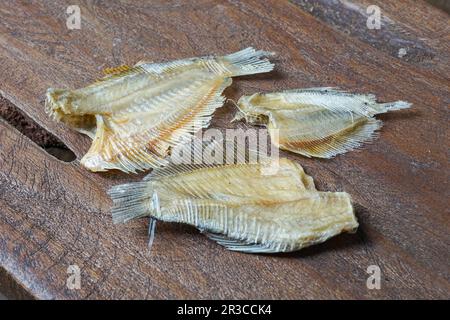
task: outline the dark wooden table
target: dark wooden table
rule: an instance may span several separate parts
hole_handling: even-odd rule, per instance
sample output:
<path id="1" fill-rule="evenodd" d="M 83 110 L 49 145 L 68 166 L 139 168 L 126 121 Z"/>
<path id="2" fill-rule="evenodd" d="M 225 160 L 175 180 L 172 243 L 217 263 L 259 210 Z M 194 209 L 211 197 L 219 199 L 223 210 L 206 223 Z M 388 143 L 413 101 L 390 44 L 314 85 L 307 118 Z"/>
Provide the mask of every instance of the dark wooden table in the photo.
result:
<path id="1" fill-rule="evenodd" d="M 233 0 L 159 1 L 2 1 L 0 5 L 0 93 L 4 98 L 1 105 L 20 109 L 38 125 L 57 137 L 76 154 L 78 160 L 66 162 L 56 159 L 5 121 L 0 120 L 0 290 L 12 297 L 73 299 L 80 298 L 289 298 L 450 298 L 449 165 L 449 15 L 425 2 L 410 0 L 391 1 L 369 0 L 345 1 L 307 0 L 277 1 Z M 90 173 L 80 167 L 79 161 L 91 142 L 85 137 L 51 121 L 44 112 L 43 96 L 48 87 L 74 88 L 84 86 L 101 75 L 101 69 L 144 59 L 159 61 L 216 53 L 222 55 L 248 46 L 277 51 L 276 71 L 271 74 L 236 79 L 226 95 L 234 99 L 253 92 L 317 86 L 337 86 L 357 92 L 373 92 L 383 101 L 404 99 L 413 103 L 413 108 L 381 116 L 385 123 L 378 140 L 358 152 L 352 152 L 330 160 L 315 160 L 283 153 L 302 164 L 321 190 L 344 190 L 352 195 L 360 224 L 358 233 L 339 236 L 325 243 L 292 254 L 274 255 L 252 255 L 229 252 L 189 227 L 159 223 L 152 252 L 147 251 L 147 220 L 140 220 L 125 225 L 113 226 L 109 211 L 111 203 L 105 192 L 109 186 L 142 177 L 132 177 L 117 173 L 101 174 Z M 76 2 L 81 8 L 81 30 L 69 30 L 66 26 L 66 7 Z M 381 30 L 367 29 L 367 8 L 371 3 L 381 7 Z M 381 290 L 369 290 L 366 285 L 369 265 L 378 265 L 381 271 Z M 70 290 L 66 285 L 69 265 L 79 265 L 81 272 L 81 290 Z M 228 104 L 216 113 L 213 126 L 225 127 L 235 109 Z"/>

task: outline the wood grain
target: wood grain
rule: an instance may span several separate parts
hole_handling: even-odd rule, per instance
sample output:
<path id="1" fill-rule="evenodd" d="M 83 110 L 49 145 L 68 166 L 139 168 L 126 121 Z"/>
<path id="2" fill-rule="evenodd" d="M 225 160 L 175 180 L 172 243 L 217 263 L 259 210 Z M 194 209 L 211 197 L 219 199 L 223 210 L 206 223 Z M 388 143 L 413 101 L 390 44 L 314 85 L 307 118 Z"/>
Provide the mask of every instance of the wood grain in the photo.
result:
<path id="1" fill-rule="evenodd" d="M 117 173 L 95 174 L 82 169 L 77 160 L 69 164 L 55 159 L 4 121 L 0 121 L 0 284 L 12 296 L 43 299 L 62 299 L 249 298 L 283 298 L 292 299 L 331 298 L 450 298 L 449 168 L 448 164 L 449 112 L 449 16 L 425 2 L 409 0 L 391 1 L 311 1 L 203 0 L 193 1 L 4 1 L 0 4 L 0 94 L 71 148 L 80 159 L 91 143 L 87 138 L 51 121 L 44 113 L 43 96 L 48 87 L 74 88 L 84 86 L 101 75 L 101 69 L 145 59 L 159 61 L 214 53 L 224 54 L 249 46 L 278 52 L 276 72 L 237 79 L 225 94 L 235 100 L 243 94 L 292 88 L 320 86 L 338 86 L 352 91 L 376 93 L 382 101 L 409 100 L 414 108 L 381 116 L 385 123 L 378 140 L 361 151 L 339 156 L 332 160 L 308 159 L 288 153 L 281 154 L 300 162 L 315 179 L 320 190 L 343 190 L 352 194 L 361 226 L 356 234 L 339 236 L 323 244 L 289 255 L 249 255 L 227 251 L 189 227 L 158 223 L 155 243 L 150 253 L 146 245 L 147 221 L 141 220 L 121 226 L 113 226 L 109 212 L 110 201 L 105 192 L 110 185 L 141 178 Z M 385 24 L 380 31 L 364 29 L 365 9 L 369 3 L 381 6 Z M 67 30 L 65 23 L 67 6 L 77 3 L 81 7 L 82 22 L 80 30 Z M 68 265 L 80 265 L 82 278 L 81 290 L 69 290 L 66 286 Z M 371 265 L 381 266 L 381 290 L 368 290 L 366 268 Z M 230 104 L 216 111 L 213 126 L 226 128 L 234 110 Z M 410 54 L 400 59 L 396 53 L 404 43 Z"/>

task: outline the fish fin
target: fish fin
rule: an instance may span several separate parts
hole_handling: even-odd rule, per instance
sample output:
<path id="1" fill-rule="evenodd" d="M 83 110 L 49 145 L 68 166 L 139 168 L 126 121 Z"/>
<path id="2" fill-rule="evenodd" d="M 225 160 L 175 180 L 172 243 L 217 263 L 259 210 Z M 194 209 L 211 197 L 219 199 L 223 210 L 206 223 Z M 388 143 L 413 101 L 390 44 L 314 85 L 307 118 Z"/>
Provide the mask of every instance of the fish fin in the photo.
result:
<path id="1" fill-rule="evenodd" d="M 202 93 L 198 93 L 198 97 L 194 97 L 192 103 L 187 102 L 187 105 L 194 104 L 194 106 L 186 116 L 181 120 L 182 124 L 179 129 L 173 132 L 172 137 L 168 141 L 173 147 L 177 145 L 180 140 L 191 140 L 193 134 L 201 129 L 207 128 L 210 124 L 212 116 L 216 109 L 222 107 L 226 99 L 222 94 L 225 89 L 231 84 L 232 80 L 228 78 L 220 80 L 218 84 L 209 90 L 205 96 L 201 97 Z"/>
<path id="2" fill-rule="evenodd" d="M 324 108 L 334 112 L 352 112 L 358 115 L 363 115 L 367 117 L 373 116 L 377 114 L 384 113 L 390 111 L 408 108 L 412 105 L 407 102 L 401 101 L 386 103 L 378 103 L 375 95 L 371 94 L 360 94 L 352 93 L 337 88 L 327 87 L 322 88 L 316 88 L 296 89 L 286 90 L 280 93 L 272 93 L 264 94 L 268 97 L 277 97 L 282 96 L 285 101 L 289 103 L 295 103 L 300 105 L 310 106 L 312 105 Z"/>
<path id="3" fill-rule="evenodd" d="M 155 62 L 148 60 L 140 60 L 134 65 L 135 67 L 138 66 L 146 64 L 151 64 Z"/>
<path id="4" fill-rule="evenodd" d="M 377 104 L 377 110 L 376 114 L 386 113 L 386 112 L 398 110 L 407 109 L 411 107 L 412 105 L 411 103 L 404 101 L 395 101 L 397 102 L 383 103 Z"/>
<path id="5" fill-rule="evenodd" d="M 204 234 L 210 239 L 229 250 L 233 251 L 237 251 L 245 253 L 274 253 L 279 252 L 275 248 L 271 248 L 271 247 L 260 244 L 255 243 L 251 243 L 241 240 L 231 238 L 225 235 L 221 234 L 206 232 L 202 231 L 203 235 Z"/>
<path id="6" fill-rule="evenodd" d="M 296 185 L 297 191 L 316 191 L 312 178 L 305 173 L 300 165 L 294 163 L 284 158 L 278 159 L 270 159 L 268 163 L 264 160 L 254 164 L 241 163 L 231 164 L 226 163 L 222 164 L 181 164 L 177 165 L 171 164 L 165 167 L 159 168 L 154 170 L 143 179 L 147 181 L 161 182 L 167 188 L 171 190 L 180 197 L 185 197 L 194 199 L 206 199 L 209 201 L 226 201 L 241 199 L 261 199 L 268 198 L 268 193 L 276 199 L 277 193 L 271 192 L 270 188 L 264 185 L 269 176 L 276 176 L 280 179 L 287 179 Z M 195 175 L 196 178 L 194 183 L 197 187 L 191 187 L 191 182 L 184 183 L 186 177 L 188 180 L 190 175 Z M 261 188 L 254 188 L 254 185 L 261 185 Z M 253 188 L 251 192 L 247 192 L 249 188 Z M 166 192 L 165 198 L 170 197 Z M 237 193 L 241 193 L 241 196 L 236 196 Z M 220 210 L 226 209 L 220 206 Z M 211 205 L 218 205 L 215 202 Z M 207 202 L 201 205 L 206 206 Z M 244 177 L 250 177 L 246 180 Z"/>
<path id="7" fill-rule="evenodd" d="M 156 227 L 157 219 L 153 218 L 155 217 L 150 216 L 149 220 L 148 237 L 148 247 L 150 251 L 152 248 L 155 236 Z"/>
<path id="8" fill-rule="evenodd" d="M 228 67 L 234 76 L 238 76 L 255 74 L 269 72 L 273 70 L 274 66 L 266 57 L 275 55 L 274 53 L 260 50 L 256 50 L 251 47 L 239 51 L 225 56 L 222 58 L 230 65 L 226 67 Z"/>
<path id="9" fill-rule="evenodd" d="M 188 197 L 208 199 L 212 200 L 211 193 L 214 189 L 215 183 L 214 181 L 220 181 L 227 172 L 227 171 L 220 172 L 222 171 L 218 168 L 225 168 L 233 166 L 228 164 L 222 165 L 216 165 L 198 164 L 200 165 L 190 164 L 184 165 L 171 165 L 157 169 L 144 178 L 144 181 L 157 181 L 161 179 L 165 181 L 164 185 L 170 185 L 174 190 L 178 190 L 184 197 Z M 201 184 L 201 188 L 190 189 L 189 186 L 180 185 L 179 179 L 168 180 L 163 177 L 175 177 L 175 176 L 189 173 L 190 174 L 201 170 L 203 171 L 201 178 L 201 180 L 196 183 Z M 240 165 L 235 165 L 234 173 L 238 176 L 245 176 L 254 175 L 255 170 L 252 166 Z M 225 184 L 227 183 L 216 182 L 216 183 L 220 183 L 224 191 L 224 197 L 235 192 L 237 186 Z M 264 176 L 258 172 L 263 180 Z"/>
<path id="10" fill-rule="evenodd" d="M 104 69 L 103 72 L 106 76 L 96 81 L 102 81 L 109 80 L 112 78 L 117 78 L 131 74 L 139 73 L 143 73 L 143 72 L 159 76 L 163 75 L 170 72 L 174 69 L 182 66 L 186 66 L 192 64 L 195 59 L 191 58 L 178 60 L 165 62 L 155 63 L 151 61 L 141 60 L 137 62 L 134 66 L 122 65 L 117 67 L 109 68 Z"/>
<path id="11" fill-rule="evenodd" d="M 93 141 L 90 148 L 80 161 L 83 166 L 92 171 L 97 172 L 105 171 L 111 169 L 116 169 L 125 172 L 134 173 L 167 164 L 163 156 L 150 152 L 145 146 L 131 143 L 125 139 L 115 134 L 114 130 L 105 119 L 103 115 L 96 115 L 97 127 Z"/>
<path id="12" fill-rule="evenodd" d="M 286 93 L 295 93 L 314 92 L 320 92 L 324 93 L 333 92 L 346 92 L 337 87 L 310 87 L 312 88 L 308 88 L 290 89 L 284 90 L 281 92 Z"/>
<path id="13" fill-rule="evenodd" d="M 107 75 L 119 74 L 130 70 L 131 67 L 127 65 L 122 65 L 120 66 L 108 68 L 105 68 L 103 71 L 104 74 Z"/>
<path id="14" fill-rule="evenodd" d="M 155 76 L 161 77 L 172 72 L 178 68 L 189 68 L 190 66 L 194 67 L 196 62 L 200 58 L 185 58 L 187 59 L 182 59 L 171 61 L 161 62 L 139 61 L 134 67 L 138 68 L 142 68 L 146 72 Z"/>
<path id="15" fill-rule="evenodd" d="M 159 210 L 156 194 L 153 191 L 152 184 L 148 182 L 134 182 L 136 183 L 131 183 L 114 186 L 107 191 L 113 202 L 112 213 L 113 223 L 123 223 L 133 219 L 151 215 L 153 210 Z"/>
<path id="16" fill-rule="evenodd" d="M 231 72 L 233 76 L 249 75 L 251 74 L 264 73 L 273 70 L 274 66 L 266 57 L 273 56 L 273 52 L 258 50 L 250 47 L 243 50 L 221 57 L 210 56 L 182 59 L 173 61 L 156 63 L 145 61 L 140 61 L 133 67 L 138 67 L 143 68 L 146 72 L 158 75 L 162 75 L 170 72 L 174 69 L 181 67 L 188 67 L 191 65 L 196 65 L 201 61 L 203 66 L 207 66 L 208 70 L 216 74 L 223 74 L 224 71 Z M 212 61 L 219 62 L 225 62 L 226 69 L 224 69 L 212 62 Z"/>
<path id="17" fill-rule="evenodd" d="M 367 143 L 376 138 L 376 131 L 382 126 L 382 122 L 373 118 L 360 117 L 349 126 L 339 128 L 335 122 L 336 132 L 327 132 L 324 128 L 324 134 L 320 134 L 316 129 L 313 134 L 305 135 L 291 135 L 287 137 L 282 137 L 282 132 L 281 130 L 279 145 L 283 149 L 298 153 L 308 157 L 331 158 L 337 155 L 359 148 L 363 143 Z"/>
<path id="18" fill-rule="evenodd" d="M 161 156 L 151 152 L 144 147 L 136 146 L 131 146 L 127 144 L 126 140 L 119 139 L 112 141 L 112 137 L 99 147 L 97 143 L 93 142 L 89 151 L 85 154 L 81 160 L 82 165 L 91 171 L 96 172 L 100 172 L 115 169 L 127 173 L 136 173 L 140 171 L 145 171 L 150 169 L 167 165 L 168 161 L 164 160 L 165 156 Z M 111 160 L 110 155 L 114 152 L 114 161 Z M 97 130 L 96 135 L 99 133 L 101 134 L 101 130 Z M 93 141 L 96 141 L 95 136 Z M 110 151 L 113 149 L 116 151 Z"/>
<path id="19" fill-rule="evenodd" d="M 146 70 L 140 66 L 135 66 L 131 67 L 127 65 L 117 67 L 109 68 L 104 69 L 103 72 L 105 75 L 104 77 L 98 79 L 92 84 L 89 86 L 94 86 L 99 84 L 99 83 L 113 79 L 124 77 L 130 75 L 142 73 L 146 72 Z"/>
<path id="20" fill-rule="evenodd" d="M 231 79 L 227 78 L 221 80 L 218 85 L 209 89 L 206 94 L 203 92 L 195 92 L 183 102 L 184 107 L 174 116 L 164 122 L 159 123 L 157 129 L 143 134 L 142 140 L 152 141 L 157 149 L 161 144 L 162 148 L 169 148 L 173 149 L 182 144 L 191 141 L 193 136 L 196 132 L 209 126 L 214 112 L 223 105 L 225 98 L 222 94 L 223 90 L 231 84 Z M 177 121 L 173 122 L 174 117 Z"/>

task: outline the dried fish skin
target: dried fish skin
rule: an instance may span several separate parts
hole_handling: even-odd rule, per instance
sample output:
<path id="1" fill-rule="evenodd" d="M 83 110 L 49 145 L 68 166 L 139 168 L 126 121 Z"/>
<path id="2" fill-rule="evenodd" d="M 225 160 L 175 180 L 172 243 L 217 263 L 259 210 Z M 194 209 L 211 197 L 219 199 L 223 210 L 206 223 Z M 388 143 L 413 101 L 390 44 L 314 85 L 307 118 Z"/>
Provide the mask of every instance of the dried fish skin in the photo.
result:
<path id="1" fill-rule="evenodd" d="M 150 216 L 163 221 L 189 224 L 196 227 L 213 240 L 231 250 L 252 253 L 268 253 L 296 251 L 308 246 L 322 242 L 342 232 L 353 232 L 358 226 L 349 195 L 344 192 L 321 192 L 316 190 L 312 178 L 306 174 L 300 165 L 282 157 L 278 163 L 280 169 L 274 175 L 263 175 L 263 168 L 271 163 L 240 164 L 206 167 L 196 167 L 191 170 L 179 169 L 170 166 L 153 171 L 145 181 L 113 187 L 109 192 L 114 204 L 112 210 L 114 223 L 120 223 L 139 217 Z"/>
<path id="2" fill-rule="evenodd" d="M 91 137 L 93 141 L 91 148 L 81 160 L 82 165 L 92 171 L 102 171 L 117 169 L 126 172 L 134 172 L 166 165 L 165 159 L 170 149 L 197 131 L 208 126 L 214 111 L 224 104 L 223 90 L 232 83 L 231 77 L 267 72 L 273 70 L 273 64 L 266 59 L 271 53 L 248 48 L 241 51 L 221 57 L 212 56 L 186 59 L 161 63 L 138 62 L 134 67 L 124 66 L 107 71 L 108 75 L 96 82 L 84 88 L 74 90 L 48 89 L 46 97 L 46 112 L 57 121 L 61 121 L 70 127 Z"/>
<path id="3" fill-rule="evenodd" d="M 298 89 L 272 93 L 259 93 L 248 96 L 243 96 L 238 102 L 238 111 L 234 120 L 244 119 L 251 124 L 267 126 L 273 142 L 280 148 L 309 157 L 328 158 L 356 149 L 376 138 L 376 131 L 382 126 L 382 122 L 373 117 L 378 114 L 401 109 L 409 108 L 411 104 L 401 101 L 390 103 L 377 103 L 374 95 L 353 94 L 333 88 L 320 88 Z M 274 139 L 275 135 L 279 139 Z"/>

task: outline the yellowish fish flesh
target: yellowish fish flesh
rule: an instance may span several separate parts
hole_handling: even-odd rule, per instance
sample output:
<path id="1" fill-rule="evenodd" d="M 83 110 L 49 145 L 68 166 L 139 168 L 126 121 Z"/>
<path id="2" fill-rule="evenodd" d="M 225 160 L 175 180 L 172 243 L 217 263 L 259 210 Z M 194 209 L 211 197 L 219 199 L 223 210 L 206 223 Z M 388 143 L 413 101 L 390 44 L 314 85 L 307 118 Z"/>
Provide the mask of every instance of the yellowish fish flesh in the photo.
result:
<path id="1" fill-rule="evenodd" d="M 376 132 L 382 125 L 381 120 L 375 119 L 375 115 L 394 110 L 409 108 L 410 104 L 403 101 L 399 101 L 391 103 L 377 103 L 375 96 L 349 93 L 332 88 L 310 88 L 271 93 L 257 93 L 250 96 L 243 96 L 238 102 L 238 111 L 234 120 L 244 119 L 247 123 L 266 126 L 274 144 L 281 149 L 304 155 L 308 157 L 331 158 L 335 156 L 360 147 L 364 143 L 371 141 L 376 137 Z"/>
<path id="2" fill-rule="evenodd" d="M 105 171 L 111 169 L 116 169 L 126 172 L 133 172 L 161 166 L 166 164 L 165 160 L 171 149 L 193 133 L 209 125 L 213 112 L 225 103 L 221 92 L 233 82 L 230 77 L 268 72 L 273 69 L 273 64 L 264 58 L 271 53 L 248 48 L 241 51 L 221 57 L 215 56 L 200 57 L 160 63 L 140 62 L 132 67 L 124 66 L 105 70 L 107 76 L 84 88 L 74 90 L 48 89 L 46 97 L 46 111 L 55 119 L 87 135 L 93 139 L 91 147 L 81 160 L 81 164 L 91 171 Z"/>
<path id="3" fill-rule="evenodd" d="M 320 192 L 315 187 L 312 178 L 306 174 L 300 165 L 282 157 L 277 161 L 270 159 L 254 163 L 241 163 L 218 165 L 171 165 L 155 170 L 140 182 L 114 186 L 109 192 L 113 202 L 112 214 L 114 223 L 122 223 L 138 217 L 150 217 L 157 220 L 188 224 L 197 228 L 213 240 L 231 250 L 252 253 L 270 253 L 295 251 L 314 244 L 320 243 L 342 232 L 354 232 L 358 226 L 349 195 L 344 192 Z M 265 169 L 275 165 L 278 170 L 268 173 Z"/>

